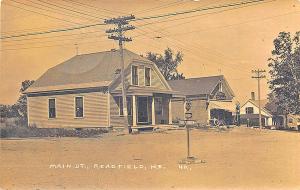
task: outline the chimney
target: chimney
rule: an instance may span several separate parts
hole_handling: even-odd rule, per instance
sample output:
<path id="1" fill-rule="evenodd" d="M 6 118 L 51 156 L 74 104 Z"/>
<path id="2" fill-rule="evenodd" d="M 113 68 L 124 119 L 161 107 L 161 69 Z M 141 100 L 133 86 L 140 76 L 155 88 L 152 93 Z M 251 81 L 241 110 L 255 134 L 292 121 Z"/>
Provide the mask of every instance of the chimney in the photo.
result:
<path id="1" fill-rule="evenodd" d="M 251 92 L 251 100 L 255 100 L 255 92 Z"/>

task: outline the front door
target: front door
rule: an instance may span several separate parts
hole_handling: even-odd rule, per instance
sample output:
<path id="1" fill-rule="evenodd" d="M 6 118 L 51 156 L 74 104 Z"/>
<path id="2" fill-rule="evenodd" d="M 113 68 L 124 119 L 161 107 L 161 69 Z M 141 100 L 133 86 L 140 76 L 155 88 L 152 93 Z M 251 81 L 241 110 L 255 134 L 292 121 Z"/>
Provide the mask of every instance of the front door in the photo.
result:
<path id="1" fill-rule="evenodd" d="M 148 98 L 146 97 L 138 97 L 138 101 L 137 99 L 138 105 L 138 123 L 148 123 Z"/>

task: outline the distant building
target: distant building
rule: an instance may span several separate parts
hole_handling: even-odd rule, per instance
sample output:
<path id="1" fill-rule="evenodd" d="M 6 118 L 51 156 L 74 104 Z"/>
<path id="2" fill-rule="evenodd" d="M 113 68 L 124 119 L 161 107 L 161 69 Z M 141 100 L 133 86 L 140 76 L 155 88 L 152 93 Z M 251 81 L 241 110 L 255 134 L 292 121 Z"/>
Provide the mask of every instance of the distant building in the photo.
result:
<path id="1" fill-rule="evenodd" d="M 236 106 L 233 100 L 235 96 L 233 91 L 229 85 L 227 81 L 223 75 L 203 77 L 180 80 L 176 80 L 168 81 L 172 89 L 179 92 L 181 95 L 174 95 L 172 99 L 172 117 L 174 122 L 184 119 L 185 111 L 185 103 L 186 99 L 190 99 L 192 102 L 191 110 L 192 114 L 192 119 L 196 121 L 197 123 L 205 125 L 209 123 L 214 119 L 222 122 L 226 124 L 230 124 L 234 123 L 234 115 L 236 111 Z"/>
<path id="2" fill-rule="evenodd" d="M 255 94 L 252 94 L 252 98 L 250 99 L 245 103 L 241 106 L 240 111 L 241 123 L 250 126 L 259 126 L 259 104 L 258 100 L 255 100 L 254 95 Z M 269 126 L 274 125 L 273 120 L 273 115 L 270 109 L 267 108 L 268 101 L 266 98 L 265 100 L 261 100 L 261 108 L 262 122 L 262 126 Z"/>
<path id="3" fill-rule="evenodd" d="M 300 130 L 300 114 L 289 114 L 287 117 L 288 122 L 287 124 L 288 128 L 297 129 L 295 130 Z"/>
<path id="4" fill-rule="evenodd" d="M 122 127 L 124 126 L 120 72 L 120 52 L 115 50 L 108 51 L 81 55 L 76 56 L 48 70 L 29 88 L 25 92 L 28 102 L 28 125 L 43 128 L 72 128 L 95 127 Z M 171 102 L 171 98 L 174 93 L 166 80 L 154 63 L 128 50 L 124 50 L 125 70 L 126 79 L 128 115 L 129 124 L 135 127 L 160 124 L 172 124 Z"/>
<path id="5" fill-rule="evenodd" d="M 274 101 L 270 101 L 266 99 L 262 100 L 261 101 L 262 126 L 263 125 L 265 127 L 272 126 L 276 127 L 278 129 L 288 128 L 299 129 L 300 123 L 300 115 L 298 114 L 288 114 L 285 119 L 285 116 L 280 110 L 274 99 Z M 255 100 L 255 98 L 254 93 L 250 93 L 252 98 L 247 101 L 240 109 L 241 119 L 242 124 L 250 126 L 259 126 L 259 109 L 258 100 Z"/>

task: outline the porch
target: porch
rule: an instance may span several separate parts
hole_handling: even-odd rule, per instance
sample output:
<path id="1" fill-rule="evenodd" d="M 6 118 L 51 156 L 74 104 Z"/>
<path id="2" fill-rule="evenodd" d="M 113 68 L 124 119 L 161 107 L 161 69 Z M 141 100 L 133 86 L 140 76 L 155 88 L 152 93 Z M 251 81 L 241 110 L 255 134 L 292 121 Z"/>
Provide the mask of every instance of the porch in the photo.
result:
<path id="1" fill-rule="evenodd" d="M 152 95 L 138 94 L 128 94 L 127 97 L 128 122 L 133 128 L 142 128 L 144 129 L 149 128 L 153 128 L 154 125 L 165 125 L 172 124 L 171 102 L 172 94 L 161 94 L 153 93 Z M 123 111 L 122 100 L 122 96 L 114 96 L 114 99 L 118 99 L 120 100 L 117 102 L 121 117 L 123 115 Z"/>
<path id="2" fill-rule="evenodd" d="M 235 105 L 233 102 L 229 101 L 211 101 L 209 107 L 209 119 L 211 122 L 215 120 L 216 119 L 221 123 L 226 125 L 230 125 L 234 123 L 234 115 L 236 111 L 235 109 Z"/>

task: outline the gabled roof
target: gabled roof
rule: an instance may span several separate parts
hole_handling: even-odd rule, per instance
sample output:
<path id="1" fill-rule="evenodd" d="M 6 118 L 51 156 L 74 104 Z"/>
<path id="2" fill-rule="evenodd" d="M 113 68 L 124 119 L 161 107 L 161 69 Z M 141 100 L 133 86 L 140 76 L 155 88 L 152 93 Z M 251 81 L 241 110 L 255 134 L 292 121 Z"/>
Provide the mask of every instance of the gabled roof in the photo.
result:
<path id="1" fill-rule="evenodd" d="M 260 103 L 262 108 L 266 108 L 267 103 L 268 105 L 268 100 L 266 99 L 262 99 L 264 100 L 260 100 Z M 259 107 L 259 101 L 258 100 L 254 100 L 250 99 L 249 101 L 253 103 L 255 106 Z"/>
<path id="2" fill-rule="evenodd" d="M 37 79 L 34 83 L 26 92 L 38 91 L 41 89 L 55 90 L 57 87 L 60 88 L 68 87 L 71 85 L 80 87 L 82 84 L 85 88 L 90 87 L 94 87 L 94 85 L 107 86 L 115 79 L 116 75 L 116 70 L 120 68 L 120 54 L 119 50 L 111 50 L 113 51 L 108 51 L 86 54 L 79 55 L 75 56 L 68 60 L 54 67 L 47 70 L 41 77 Z M 130 64 L 135 61 L 150 62 L 148 59 L 144 58 L 137 54 L 125 49 L 124 52 L 124 58 L 125 68 Z"/>
<path id="3" fill-rule="evenodd" d="M 260 101 L 262 110 L 267 113 L 271 115 L 273 114 L 272 110 L 268 109 L 270 108 L 268 105 L 269 101 L 266 99 L 264 99 Z M 240 107 L 244 107 L 249 101 L 251 103 L 258 108 L 259 106 L 259 101 L 257 100 L 248 99 L 250 100 L 246 101 L 246 103 L 242 106 Z"/>
<path id="4" fill-rule="evenodd" d="M 194 78 L 178 80 L 174 80 L 168 81 L 169 84 L 173 90 L 178 91 L 185 95 L 210 95 L 217 85 L 222 81 L 226 84 L 229 89 L 230 93 L 234 96 L 234 94 L 223 75 L 218 75 L 220 76 L 213 76 Z"/>
<path id="5" fill-rule="evenodd" d="M 261 101 L 261 106 L 268 111 L 273 114 L 278 114 L 278 105 L 277 105 L 275 100 L 271 100 L 266 99 L 262 100 Z M 258 106 L 258 100 L 255 100 L 256 105 Z"/>

